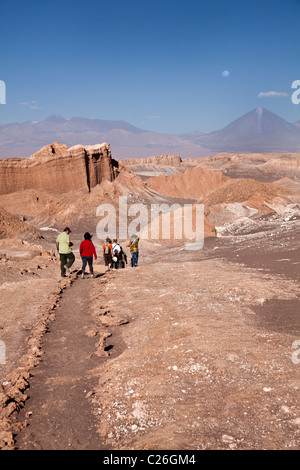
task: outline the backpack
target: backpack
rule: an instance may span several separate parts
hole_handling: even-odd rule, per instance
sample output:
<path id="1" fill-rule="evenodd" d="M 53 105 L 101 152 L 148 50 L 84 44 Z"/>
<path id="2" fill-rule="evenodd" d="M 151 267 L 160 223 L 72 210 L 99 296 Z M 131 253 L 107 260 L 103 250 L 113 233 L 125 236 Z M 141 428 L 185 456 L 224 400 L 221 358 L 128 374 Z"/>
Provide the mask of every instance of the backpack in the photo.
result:
<path id="1" fill-rule="evenodd" d="M 105 244 L 104 250 L 104 254 L 110 254 L 111 252 L 110 246 Z"/>
<path id="2" fill-rule="evenodd" d="M 113 254 L 118 257 L 118 256 L 120 252 L 120 248 L 119 244 L 116 244 L 113 248 Z"/>
<path id="3" fill-rule="evenodd" d="M 138 238 L 133 241 L 131 241 L 130 246 L 130 251 L 131 253 L 139 251 L 138 250 L 138 244 L 139 240 Z"/>

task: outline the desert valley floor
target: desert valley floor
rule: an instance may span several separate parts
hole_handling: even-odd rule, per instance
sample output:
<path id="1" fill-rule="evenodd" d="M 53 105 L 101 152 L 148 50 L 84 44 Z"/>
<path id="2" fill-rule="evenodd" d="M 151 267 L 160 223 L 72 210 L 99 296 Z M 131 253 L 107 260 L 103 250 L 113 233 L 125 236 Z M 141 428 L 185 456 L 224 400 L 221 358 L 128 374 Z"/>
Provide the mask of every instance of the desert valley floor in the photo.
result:
<path id="1" fill-rule="evenodd" d="M 68 284 L 58 295 L 56 307 L 45 320 L 48 325 L 44 337 L 37 326 L 37 342 L 33 331 L 31 339 L 39 351 L 42 360 L 30 370 L 29 387 L 25 392 L 29 397 L 13 422 L 15 429 L 14 445 L 18 449 L 281 449 L 298 448 L 300 436 L 299 391 L 300 371 L 293 343 L 300 338 L 299 308 L 300 304 L 299 287 L 295 259 L 299 259 L 298 241 L 300 229 L 299 220 L 295 220 L 283 239 L 278 240 L 271 230 L 259 236 L 248 236 L 248 246 L 235 239 L 229 241 L 229 246 L 223 240 L 211 241 L 196 256 L 179 247 L 152 247 L 146 243 L 142 248 L 139 268 L 128 267 L 104 274 L 104 266 L 96 264 L 98 277 L 81 280 L 75 268 L 70 280 L 60 281 L 53 271 L 52 289 Z M 34 291 L 41 282 L 45 297 L 49 285 L 40 277 L 31 283 Z M 17 347 L 18 340 L 16 336 L 11 347 Z M 282 251 L 278 251 L 278 244 L 284 241 Z"/>
<path id="2" fill-rule="evenodd" d="M 241 210 L 241 206 L 231 202 L 220 212 L 219 204 L 212 203 L 219 193 L 209 193 L 212 210 L 208 214 L 216 226 L 217 217 L 227 213 L 228 220 L 218 224 L 219 236 L 206 236 L 202 250 L 187 250 L 184 243 L 176 242 L 141 240 L 139 266 L 105 272 L 102 256 L 95 263 L 96 278 L 80 277 L 81 264 L 78 248 L 82 233 L 82 221 L 74 224 L 73 240 L 76 259 L 69 277 L 60 279 L 59 261 L 54 252 L 57 231 L 45 226 L 44 213 L 32 216 L 29 236 L 13 240 L 7 236 L 0 240 L 0 281 L 1 301 L 0 340 L 6 345 L 6 362 L 0 365 L 0 440 L 2 449 L 27 450 L 95 449 L 130 450 L 201 450 L 300 449 L 300 326 L 299 255 L 300 221 L 299 208 L 295 201 L 282 205 L 284 193 L 276 194 L 277 210 L 260 211 L 255 217 L 243 214 L 237 221 L 229 217 L 229 209 Z M 22 200 L 3 195 L 0 204 L 10 209 L 14 203 L 21 207 Z M 42 230 L 43 236 L 30 241 L 36 234 L 32 228 Z M 9 227 L 18 222 L 5 214 Z M 282 187 L 293 186 L 293 181 L 286 179 Z M 94 238 L 98 252 L 102 241 Z"/>

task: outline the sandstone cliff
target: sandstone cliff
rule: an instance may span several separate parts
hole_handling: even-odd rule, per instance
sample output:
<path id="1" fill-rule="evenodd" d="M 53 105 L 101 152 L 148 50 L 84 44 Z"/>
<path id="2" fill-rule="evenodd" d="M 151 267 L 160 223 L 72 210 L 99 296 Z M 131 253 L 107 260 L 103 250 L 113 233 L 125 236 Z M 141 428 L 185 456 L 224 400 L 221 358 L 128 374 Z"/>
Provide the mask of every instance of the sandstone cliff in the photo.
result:
<path id="1" fill-rule="evenodd" d="M 57 142 L 44 147 L 39 151 L 27 159 L 9 159 L 0 161 L 0 194 L 6 194 L 33 188 L 37 190 L 45 190 L 54 193 L 63 193 L 73 190 L 79 189 L 89 191 L 98 184 L 105 180 L 113 181 L 115 177 L 114 164 L 111 155 L 110 145 L 106 143 L 89 146 L 77 145 L 69 148 Z"/>

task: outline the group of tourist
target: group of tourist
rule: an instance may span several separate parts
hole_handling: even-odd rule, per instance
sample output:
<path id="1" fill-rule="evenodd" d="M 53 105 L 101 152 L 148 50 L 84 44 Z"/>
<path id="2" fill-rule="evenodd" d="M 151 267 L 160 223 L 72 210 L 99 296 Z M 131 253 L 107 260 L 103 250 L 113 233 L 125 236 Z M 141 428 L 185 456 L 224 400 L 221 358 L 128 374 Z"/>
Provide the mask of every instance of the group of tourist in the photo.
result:
<path id="1" fill-rule="evenodd" d="M 102 249 L 106 271 L 113 269 L 118 269 L 125 268 L 127 261 L 127 255 L 116 239 L 107 238 L 103 244 Z M 71 229 L 67 226 L 63 232 L 59 234 L 56 240 L 56 247 L 60 257 L 61 267 L 61 277 L 65 277 L 69 271 L 75 260 L 75 256 L 72 250 L 73 243 L 70 240 Z M 80 256 L 82 260 L 82 272 L 81 276 L 83 279 L 88 265 L 91 277 L 94 277 L 93 260 L 97 260 L 97 255 L 95 246 L 92 240 L 92 236 L 88 231 L 84 235 L 84 239 L 81 243 L 79 249 Z M 139 245 L 139 239 L 137 235 L 132 235 L 127 246 L 129 247 L 131 256 L 131 267 L 138 267 Z"/>

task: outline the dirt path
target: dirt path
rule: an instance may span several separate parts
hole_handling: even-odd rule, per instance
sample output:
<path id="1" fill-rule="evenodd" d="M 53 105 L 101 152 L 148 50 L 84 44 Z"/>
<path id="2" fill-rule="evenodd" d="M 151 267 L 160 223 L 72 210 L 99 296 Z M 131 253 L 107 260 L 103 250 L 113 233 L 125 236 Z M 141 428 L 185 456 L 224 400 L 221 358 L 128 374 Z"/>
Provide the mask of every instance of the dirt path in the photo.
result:
<path id="1" fill-rule="evenodd" d="M 169 257 L 144 258 L 138 268 L 126 268 L 95 279 L 78 280 L 64 293 L 54 321 L 44 339 L 44 356 L 30 381 L 29 398 L 20 417 L 29 423 L 16 437 L 17 449 L 158 449 L 200 450 L 205 449 L 298 449 L 300 445 L 300 411 L 299 406 L 300 366 L 292 361 L 292 342 L 299 339 L 299 282 L 217 259 L 206 259 L 202 254 L 195 263 L 190 255 L 170 250 Z M 281 311 L 283 304 L 289 313 L 286 317 Z M 277 318 L 281 314 L 278 324 L 271 319 Z"/>
<path id="2" fill-rule="evenodd" d="M 101 449 L 102 445 L 95 431 L 96 424 L 90 401 L 86 397 L 89 391 L 94 388 L 96 379 L 91 377 L 90 372 L 95 365 L 99 365 L 99 357 L 95 356 L 95 338 L 89 332 L 93 326 L 93 320 L 90 313 L 90 292 L 88 283 L 95 281 L 90 279 L 81 280 L 77 279 L 65 292 L 56 313 L 55 321 L 50 323 L 48 333 L 44 336 L 43 347 L 43 360 L 33 372 L 28 394 L 29 398 L 24 410 L 19 417 L 20 421 L 25 420 L 29 425 L 20 432 L 16 439 L 16 448 L 22 450 L 33 449 L 37 450 L 86 449 Z"/>

